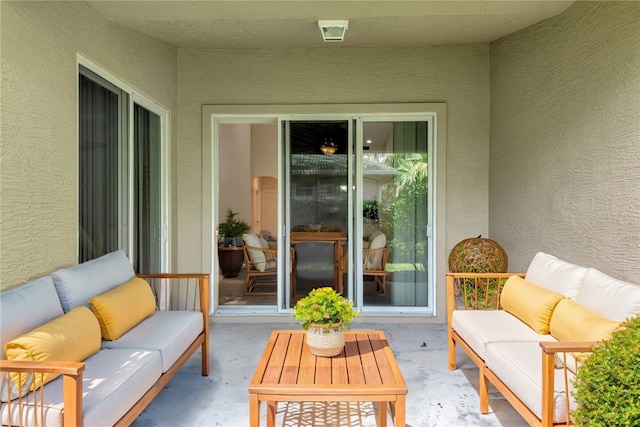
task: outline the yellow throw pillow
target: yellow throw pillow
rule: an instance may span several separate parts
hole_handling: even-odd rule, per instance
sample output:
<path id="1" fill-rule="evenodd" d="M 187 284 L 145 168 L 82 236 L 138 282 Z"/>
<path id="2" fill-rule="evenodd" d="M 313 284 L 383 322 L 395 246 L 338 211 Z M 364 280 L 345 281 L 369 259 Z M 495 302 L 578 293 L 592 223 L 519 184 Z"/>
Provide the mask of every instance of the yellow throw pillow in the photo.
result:
<path id="1" fill-rule="evenodd" d="M 155 298 L 149 284 L 142 278 L 135 277 L 134 279 L 107 292 L 89 299 L 93 311 L 99 322 L 103 338 L 112 341 L 116 340 L 143 320 L 153 314 L 155 310 Z"/>
<path id="2" fill-rule="evenodd" d="M 561 301 L 557 306 L 550 321 L 550 329 L 551 335 L 559 341 L 563 342 L 570 341 L 600 341 L 609 338 L 610 334 L 619 324 L 619 322 L 604 317 L 582 306 L 573 300 L 568 299 Z"/>
<path id="3" fill-rule="evenodd" d="M 100 326 L 95 316 L 87 307 L 79 306 L 67 313 L 9 342 L 5 346 L 7 360 L 24 361 L 82 361 L 98 351 L 101 345 Z M 15 385 L 20 388 L 29 387 L 33 389 L 56 378 L 60 374 L 36 374 L 33 384 L 31 384 L 31 376 L 12 372 L 11 376 Z"/>
<path id="4" fill-rule="evenodd" d="M 512 276 L 506 282 L 501 293 L 500 302 L 504 310 L 516 316 L 539 334 L 548 334 L 551 316 L 557 303 L 565 297 L 558 293 L 546 289 L 528 282 L 517 276 Z"/>

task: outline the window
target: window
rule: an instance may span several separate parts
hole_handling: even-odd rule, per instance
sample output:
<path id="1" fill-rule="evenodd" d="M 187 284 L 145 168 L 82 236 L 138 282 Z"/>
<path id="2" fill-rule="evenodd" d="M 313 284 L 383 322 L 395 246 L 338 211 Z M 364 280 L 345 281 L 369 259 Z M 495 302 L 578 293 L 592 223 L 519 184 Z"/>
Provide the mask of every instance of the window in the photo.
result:
<path id="1" fill-rule="evenodd" d="M 90 260 L 117 249 L 123 249 L 132 261 L 136 272 L 141 273 L 159 272 L 165 268 L 166 250 L 166 234 L 164 224 L 166 199 L 163 195 L 162 161 L 163 116 L 132 100 L 135 96 L 81 65 L 79 79 L 79 262 Z"/>

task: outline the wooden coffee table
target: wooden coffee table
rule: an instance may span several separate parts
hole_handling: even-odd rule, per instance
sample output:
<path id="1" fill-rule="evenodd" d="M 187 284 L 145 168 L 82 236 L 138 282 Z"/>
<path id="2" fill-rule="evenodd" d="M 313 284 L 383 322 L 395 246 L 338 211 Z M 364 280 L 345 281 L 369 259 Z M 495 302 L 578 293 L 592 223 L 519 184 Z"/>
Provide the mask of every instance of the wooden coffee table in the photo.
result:
<path id="1" fill-rule="evenodd" d="M 250 397 L 250 427 L 258 427 L 260 422 L 260 402 L 267 401 L 267 426 L 274 427 L 278 401 L 313 402 L 358 402 L 375 401 L 379 402 L 379 427 L 387 426 L 387 401 L 396 427 L 405 427 L 405 417 L 407 388 L 399 367 L 382 331 L 345 331 L 345 350 L 339 355 L 331 358 L 317 357 L 311 354 L 305 340 L 305 331 L 275 330 L 271 335 L 248 390 Z"/>

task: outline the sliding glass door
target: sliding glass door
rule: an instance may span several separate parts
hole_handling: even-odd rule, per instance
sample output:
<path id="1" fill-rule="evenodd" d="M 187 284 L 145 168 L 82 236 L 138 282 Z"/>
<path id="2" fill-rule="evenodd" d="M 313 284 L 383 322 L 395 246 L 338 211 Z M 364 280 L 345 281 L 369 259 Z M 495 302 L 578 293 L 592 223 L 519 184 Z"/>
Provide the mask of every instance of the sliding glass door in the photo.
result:
<path id="1" fill-rule="evenodd" d="M 267 119 L 259 115 L 254 124 L 249 117 L 225 117 L 223 122 L 214 121 L 217 182 L 226 184 L 217 188 L 214 209 L 220 219 L 224 209 L 231 208 L 250 223 L 264 250 L 277 251 L 277 260 L 264 263 L 264 271 L 253 272 L 245 268 L 260 261 L 253 261 L 251 251 L 245 251 L 244 266 L 234 278 L 220 277 L 217 286 L 218 307 L 224 307 L 221 312 L 288 313 L 295 302 L 316 287 L 332 287 L 353 301 L 364 314 L 433 314 L 435 299 L 435 240 L 434 149 L 434 115 L 424 114 L 380 114 L 304 115 L 288 114 Z M 219 265 L 219 248 L 214 253 L 213 263 Z M 215 231 L 219 218 L 213 224 L 213 245 L 217 242 Z M 233 171 L 232 179 L 226 178 L 227 171 Z"/>
<path id="2" fill-rule="evenodd" d="M 379 307 L 427 307 L 429 302 L 429 270 L 431 247 L 431 215 L 429 184 L 429 126 L 428 122 L 400 121 L 366 122 L 362 124 L 363 140 L 361 163 L 361 206 L 362 254 L 360 266 L 362 270 L 362 286 L 364 306 Z"/>
<path id="3" fill-rule="evenodd" d="M 348 261 L 352 223 L 352 179 L 353 163 L 351 125 L 349 120 L 323 121 L 293 121 L 284 122 L 286 168 L 285 166 L 286 215 L 287 245 L 293 248 L 289 255 L 295 259 L 289 261 L 295 277 L 286 278 L 293 281 L 290 292 L 290 307 L 313 288 L 329 286 L 350 298 L 348 270 Z"/>
<path id="4" fill-rule="evenodd" d="M 79 116 L 79 202 L 78 211 L 79 221 L 78 262 L 84 262 L 118 249 L 124 250 L 132 261 L 135 271 L 139 273 L 153 273 L 167 270 L 168 264 L 167 213 L 166 185 L 167 177 L 163 175 L 164 111 L 143 97 L 125 90 L 85 67 L 79 66 L 78 108 Z"/>

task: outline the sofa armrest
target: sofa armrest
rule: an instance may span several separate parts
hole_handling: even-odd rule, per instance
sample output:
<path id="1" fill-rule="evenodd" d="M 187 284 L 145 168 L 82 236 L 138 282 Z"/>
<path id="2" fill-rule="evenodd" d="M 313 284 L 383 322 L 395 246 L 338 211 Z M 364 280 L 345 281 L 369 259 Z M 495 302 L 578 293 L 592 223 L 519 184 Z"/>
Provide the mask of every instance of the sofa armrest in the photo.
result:
<path id="1" fill-rule="evenodd" d="M 573 368 L 567 361 L 566 353 L 590 353 L 597 342 L 540 342 L 539 344 L 542 350 L 542 426 L 549 426 L 553 424 L 554 402 L 554 394 L 555 374 L 557 366 L 558 357 L 562 355 L 562 366 L 566 396 L 569 396 L 569 387 L 568 372 L 577 372 L 579 362 L 575 359 Z M 567 415 L 570 409 L 567 407 Z M 569 399 L 566 400 L 568 405 Z"/>
<path id="2" fill-rule="evenodd" d="M 18 361 L 0 360 L 0 373 L 7 382 L 11 381 L 10 373 L 21 373 L 28 375 L 51 373 L 63 375 L 63 399 L 64 403 L 63 420 L 63 425 L 83 427 L 83 396 L 82 392 L 83 374 L 85 367 L 84 362 L 69 362 L 47 361 L 34 362 L 30 361 Z M 43 420 L 45 408 L 42 404 L 45 391 L 42 384 L 29 396 L 24 395 L 17 387 L 12 387 L 19 395 L 14 399 L 17 403 L 17 408 L 13 405 L 6 405 L 7 416 L 9 420 L 20 417 L 23 412 L 29 409 L 22 409 L 28 405 L 32 408 L 34 420 L 38 419 Z M 14 416 L 11 411 L 19 411 Z"/>
<path id="3" fill-rule="evenodd" d="M 202 351 L 202 376 L 207 376 L 209 372 L 209 313 L 210 285 L 209 274 L 201 273 L 155 273 L 153 274 L 141 274 L 137 275 L 149 283 L 156 298 L 156 304 L 159 310 L 172 311 L 180 310 L 187 311 L 201 311 L 203 318 Z"/>

